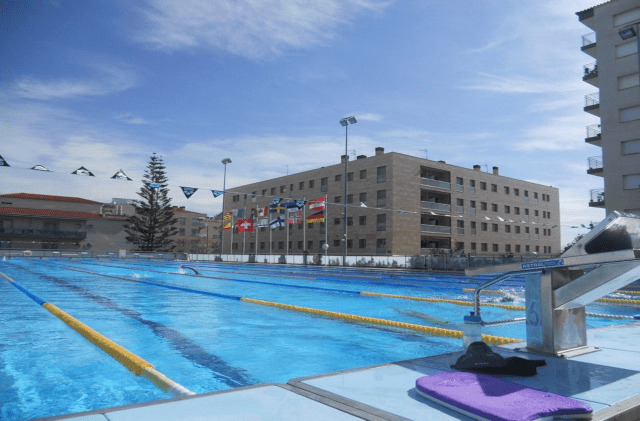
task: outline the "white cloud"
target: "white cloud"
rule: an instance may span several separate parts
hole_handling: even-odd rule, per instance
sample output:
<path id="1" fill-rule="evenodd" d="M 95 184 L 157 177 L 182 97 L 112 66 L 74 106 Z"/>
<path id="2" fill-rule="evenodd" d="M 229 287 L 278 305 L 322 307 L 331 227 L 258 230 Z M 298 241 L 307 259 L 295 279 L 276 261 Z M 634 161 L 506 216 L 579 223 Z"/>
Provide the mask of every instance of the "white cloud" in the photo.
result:
<path id="1" fill-rule="evenodd" d="M 129 113 L 123 113 L 115 115 L 114 116 L 115 119 L 121 122 L 133 125 L 142 125 L 149 124 L 149 121 L 141 117 L 137 116 L 136 117 L 133 113 L 127 112 Z"/>
<path id="2" fill-rule="evenodd" d="M 318 0 L 314 2 L 287 0 L 194 0 L 187 2 L 176 2 L 165 0 L 148 0 L 148 7 L 144 8 L 143 12 L 147 25 L 138 36 L 138 40 L 156 49 L 170 51 L 196 47 L 210 48 L 254 59 L 258 59 L 276 55 L 289 48 L 303 48 L 322 43 L 335 37 L 336 27 L 348 23 L 349 18 L 362 11 L 381 12 L 388 6 L 390 2 L 371 0 Z"/>
<path id="3" fill-rule="evenodd" d="M 120 65 L 106 64 L 104 62 L 99 65 L 90 65 L 95 75 L 82 81 L 81 78 L 49 80 L 44 80 L 27 76 L 21 78 L 13 85 L 12 89 L 18 97 L 41 100 L 98 96 L 102 96 L 117 92 L 122 92 L 132 88 L 137 85 L 137 76 L 132 70 Z"/>
<path id="4" fill-rule="evenodd" d="M 353 115 L 355 115 L 359 121 L 379 121 L 383 119 L 383 117 L 381 114 L 369 113 L 357 113 Z"/>
<path id="5" fill-rule="evenodd" d="M 525 151 L 551 151 L 586 150 L 592 146 L 585 143 L 585 130 L 587 119 L 583 116 L 579 114 L 550 118 L 540 124 L 524 131 L 519 141 L 513 144 L 516 150 Z"/>

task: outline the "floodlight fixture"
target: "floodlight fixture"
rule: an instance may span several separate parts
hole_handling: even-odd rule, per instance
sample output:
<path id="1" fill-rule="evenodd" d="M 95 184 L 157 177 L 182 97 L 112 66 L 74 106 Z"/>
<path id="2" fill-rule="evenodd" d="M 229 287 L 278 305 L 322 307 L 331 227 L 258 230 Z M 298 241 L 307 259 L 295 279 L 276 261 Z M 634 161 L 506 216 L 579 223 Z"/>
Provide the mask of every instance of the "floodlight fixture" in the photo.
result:
<path id="1" fill-rule="evenodd" d="M 619 34 L 623 41 L 633 37 L 637 35 L 636 30 L 634 27 L 629 27 L 619 31 Z"/>
<path id="2" fill-rule="evenodd" d="M 350 124 L 354 124 L 358 122 L 357 118 L 354 116 L 348 116 L 350 117 L 346 117 L 340 120 L 340 124 L 343 126 L 346 126 Z"/>
<path id="3" fill-rule="evenodd" d="M 231 159 L 227 158 L 224 159 L 220 162 L 223 162 L 221 163 L 225 165 L 231 163 L 232 163 Z"/>

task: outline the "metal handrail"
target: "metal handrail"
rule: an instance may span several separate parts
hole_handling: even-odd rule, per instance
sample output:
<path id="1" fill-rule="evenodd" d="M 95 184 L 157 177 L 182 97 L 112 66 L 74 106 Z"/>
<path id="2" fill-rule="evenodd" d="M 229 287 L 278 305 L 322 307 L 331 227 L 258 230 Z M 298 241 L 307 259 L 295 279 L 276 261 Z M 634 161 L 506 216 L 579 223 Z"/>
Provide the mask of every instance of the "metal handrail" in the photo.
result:
<path id="1" fill-rule="evenodd" d="M 589 157 L 588 160 L 589 169 L 602 169 L 603 165 L 602 156 L 596 156 L 594 157 Z"/>
<path id="2" fill-rule="evenodd" d="M 584 72 L 584 77 L 589 76 L 593 74 L 597 74 L 598 70 L 597 61 L 585 65 L 583 66 Z"/>
<path id="3" fill-rule="evenodd" d="M 586 95 L 585 96 L 585 107 L 598 105 L 599 103 L 599 92 L 598 92 Z"/>
<path id="4" fill-rule="evenodd" d="M 584 47 L 588 45 L 595 44 L 596 42 L 596 34 L 595 32 L 591 32 L 582 36 L 582 46 Z"/>
<path id="5" fill-rule="evenodd" d="M 591 138 L 599 136 L 601 133 L 601 125 L 599 124 L 593 124 L 595 125 L 586 126 L 586 136 L 587 138 Z"/>
<path id="6" fill-rule="evenodd" d="M 474 290 L 474 314 L 480 318 L 480 292 L 484 289 L 515 276 L 524 273 L 543 273 L 539 270 L 534 270 L 532 271 L 522 271 L 508 272 L 503 274 L 492 280 L 490 280 L 479 286 Z"/>

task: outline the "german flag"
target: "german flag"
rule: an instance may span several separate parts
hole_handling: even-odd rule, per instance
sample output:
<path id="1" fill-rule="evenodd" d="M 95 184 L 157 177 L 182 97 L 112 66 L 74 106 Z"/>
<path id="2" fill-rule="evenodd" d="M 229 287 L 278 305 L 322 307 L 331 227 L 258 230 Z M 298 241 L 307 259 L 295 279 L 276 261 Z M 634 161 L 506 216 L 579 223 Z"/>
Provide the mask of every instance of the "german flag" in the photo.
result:
<path id="1" fill-rule="evenodd" d="M 307 223 L 324 222 L 324 211 L 321 211 L 307 217 L 306 220 Z"/>

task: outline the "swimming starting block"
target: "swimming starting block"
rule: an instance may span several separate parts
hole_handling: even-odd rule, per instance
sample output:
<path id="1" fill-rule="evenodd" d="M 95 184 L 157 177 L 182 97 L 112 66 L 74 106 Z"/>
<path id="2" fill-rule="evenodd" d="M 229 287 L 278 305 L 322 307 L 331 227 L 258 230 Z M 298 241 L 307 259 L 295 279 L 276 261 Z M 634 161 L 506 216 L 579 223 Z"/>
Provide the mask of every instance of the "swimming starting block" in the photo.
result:
<path id="1" fill-rule="evenodd" d="M 426 398 L 439 404 L 478 420 L 505 421 L 544 421 L 572 419 L 591 419 L 593 411 L 591 407 L 584 402 L 552 393 L 542 391 L 518 384 L 482 374 L 465 372 L 448 372 L 419 378 L 416 382 L 416 392 Z"/>

